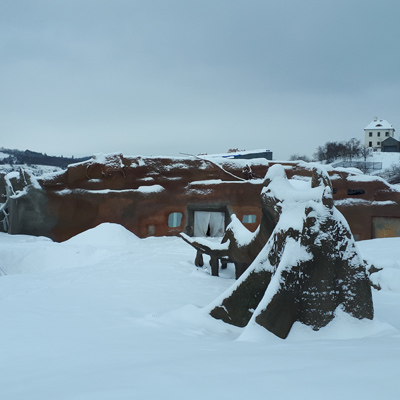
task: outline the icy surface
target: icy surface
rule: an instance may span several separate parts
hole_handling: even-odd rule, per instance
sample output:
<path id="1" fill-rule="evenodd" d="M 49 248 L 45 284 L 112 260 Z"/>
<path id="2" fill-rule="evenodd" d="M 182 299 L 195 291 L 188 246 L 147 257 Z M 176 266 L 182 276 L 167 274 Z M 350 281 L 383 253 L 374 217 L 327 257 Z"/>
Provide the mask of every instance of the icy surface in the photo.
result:
<path id="1" fill-rule="evenodd" d="M 0 234 L 0 267 L 6 275 L 0 276 L 0 314 L 1 324 L 0 391 L 2 399 L 13 400 L 73 399 L 81 400 L 162 399 L 168 397 L 175 399 L 304 399 L 398 399 L 398 378 L 400 371 L 400 289 L 399 258 L 400 238 L 382 239 L 356 243 L 362 255 L 382 270 L 379 279 L 383 290 L 373 292 L 376 317 L 374 321 L 358 321 L 340 312 L 332 324 L 316 332 L 300 324 L 295 325 L 287 340 L 278 339 L 263 328 L 246 331 L 211 318 L 203 308 L 233 284 L 233 266 L 221 271 L 221 277 L 212 277 L 207 269 L 196 268 L 193 264 L 196 251 L 179 238 L 150 238 L 141 240 L 116 224 L 104 224 L 62 243 L 54 243 L 46 238 Z"/>

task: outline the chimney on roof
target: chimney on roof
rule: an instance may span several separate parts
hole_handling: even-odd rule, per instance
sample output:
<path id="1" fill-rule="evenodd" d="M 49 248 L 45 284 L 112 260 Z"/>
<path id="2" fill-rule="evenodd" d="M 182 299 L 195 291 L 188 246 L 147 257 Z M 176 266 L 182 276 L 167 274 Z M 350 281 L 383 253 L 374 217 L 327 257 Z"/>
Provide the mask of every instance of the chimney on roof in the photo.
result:
<path id="1" fill-rule="evenodd" d="M 378 119 L 377 117 L 374 117 L 374 118 L 375 123 Z"/>

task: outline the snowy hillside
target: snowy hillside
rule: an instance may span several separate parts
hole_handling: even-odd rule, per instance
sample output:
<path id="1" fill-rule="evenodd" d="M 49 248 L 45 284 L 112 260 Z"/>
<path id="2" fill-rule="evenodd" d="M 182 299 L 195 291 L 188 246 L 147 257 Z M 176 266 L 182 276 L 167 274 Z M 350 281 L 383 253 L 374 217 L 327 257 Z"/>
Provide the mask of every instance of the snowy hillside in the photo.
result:
<path id="1" fill-rule="evenodd" d="M 350 166 L 356 167 L 358 163 L 365 164 L 365 162 L 375 164 L 368 167 L 372 169 L 369 173 L 370 175 L 381 174 L 383 171 L 391 169 L 394 166 L 399 166 L 400 162 L 400 153 L 394 152 L 371 152 L 365 161 L 363 157 L 355 158 L 351 161 L 347 159 L 337 159 L 330 164 L 334 167 L 352 167 Z"/>
<path id="2" fill-rule="evenodd" d="M 1 398 L 9 400 L 80 399 L 218 399 L 352 399 L 398 399 L 398 378 L 400 371 L 400 271 L 399 256 L 400 238 L 372 240 L 358 243 L 362 256 L 382 269 L 374 278 L 383 290 L 373 292 L 376 317 L 374 321 L 361 321 L 342 316 L 317 333 L 301 325 L 295 326 L 287 340 L 281 340 L 264 330 L 258 336 L 244 337 L 241 329 L 211 318 L 202 310 L 233 283 L 234 272 L 230 265 L 219 277 L 212 277 L 206 268 L 200 269 L 192 265 L 196 251 L 177 237 L 139 239 L 119 225 L 104 224 L 62 243 L 55 243 L 46 238 L 0 234 L 0 299 L 1 337 L 0 378 Z"/>
<path id="3" fill-rule="evenodd" d="M 89 159 L 89 157 L 78 158 L 58 156 L 49 156 L 45 154 L 28 150 L 23 151 L 14 149 L 6 149 L 2 146 L 0 149 L 0 173 L 8 173 L 12 171 L 17 171 L 21 168 L 24 168 L 34 175 L 39 176 L 46 173 L 56 172 L 67 168 L 67 165 Z"/>
<path id="4" fill-rule="evenodd" d="M 4 165 L 0 165 L 0 173 L 7 174 L 14 171 L 18 171 L 22 169 L 30 173 L 30 174 L 38 177 L 43 175 L 52 173 L 61 172 L 62 170 L 63 169 L 55 166 L 37 165 L 32 165 L 28 166 L 24 164 L 2 164 Z"/>
<path id="5" fill-rule="evenodd" d="M 394 153 L 374 152 L 367 159 L 368 162 L 381 162 L 382 164 L 382 169 L 388 169 L 394 164 L 399 164 L 400 162 L 400 153 Z"/>

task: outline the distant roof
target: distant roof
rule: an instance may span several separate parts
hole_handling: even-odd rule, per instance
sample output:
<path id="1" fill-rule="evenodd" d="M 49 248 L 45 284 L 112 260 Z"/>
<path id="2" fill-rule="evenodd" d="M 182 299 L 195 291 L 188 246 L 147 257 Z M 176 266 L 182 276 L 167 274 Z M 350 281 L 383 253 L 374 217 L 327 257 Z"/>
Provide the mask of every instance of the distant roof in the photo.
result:
<path id="1" fill-rule="evenodd" d="M 399 141 L 392 137 L 389 137 L 387 138 L 381 142 L 381 146 L 386 146 L 384 145 L 388 146 L 396 144 L 400 143 L 399 142 Z"/>
<path id="2" fill-rule="evenodd" d="M 364 130 L 379 129 L 383 129 L 381 130 L 388 129 L 394 129 L 392 125 L 385 120 L 375 118 L 372 122 L 365 127 Z"/>

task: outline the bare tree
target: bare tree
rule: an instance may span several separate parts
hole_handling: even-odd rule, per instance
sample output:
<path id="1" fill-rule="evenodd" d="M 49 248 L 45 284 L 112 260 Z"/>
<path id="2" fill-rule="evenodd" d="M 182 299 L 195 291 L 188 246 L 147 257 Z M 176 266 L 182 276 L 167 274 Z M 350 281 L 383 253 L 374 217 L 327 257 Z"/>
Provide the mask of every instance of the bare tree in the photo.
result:
<path id="1" fill-rule="evenodd" d="M 390 168 L 384 170 L 378 174 L 377 175 L 385 179 L 388 183 L 393 184 L 399 184 L 400 182 L 400 164 L 392 164 Z"/>
<path id="2" fill-rule="evenodd" d="M 369 147 L 362 146 L 360 153 L 360 156 L 365 160 L 363 161 L 367 161 L 367 158 L 371 155 L 372 151 L 373 150 Z"/>
<path id="3" fill-rule="evenodd" d="M 350 139 L 351 140 L 340 142 L 326 142 L 323 146 L 318 146 L 313 156 L 319 161 L 325 161 L 329 164 L 339 158 L 348 159 L 351 161 L 354 157 L 359 157 L 361 153 L 363 147 L 360 141 L 354 138 Z"/>
<path id="4" fill-rule="evenodd" d="M 349 159 L 351 162 L 352 158 L 356 158 L 360 156 L 361 152 L 364 147 L 361 142 L 357 139 L 356 138 L 352 138 L 346 142 L 343 142 L 344 147 L 344 151 L 345 157 Z"/>
<path id="5" fill-rule="evenodd" d="M 293 154 L 289 157 L 289 161 L 296 161 L 301 160 L 306 162 L 310 162 L 311 160 L 308 156 L 299 154 Z"/>

